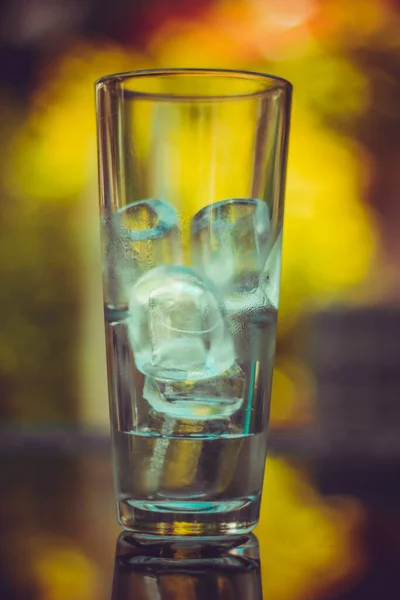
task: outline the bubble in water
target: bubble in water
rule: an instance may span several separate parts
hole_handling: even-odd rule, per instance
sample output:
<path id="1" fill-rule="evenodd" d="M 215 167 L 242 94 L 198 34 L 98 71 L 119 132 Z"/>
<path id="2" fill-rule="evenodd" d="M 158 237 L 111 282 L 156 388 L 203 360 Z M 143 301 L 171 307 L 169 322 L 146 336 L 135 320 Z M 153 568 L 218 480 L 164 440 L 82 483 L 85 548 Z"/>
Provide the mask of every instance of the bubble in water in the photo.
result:
<path id="1" fill-rule="evenodd" d="M 138 369 L 147 375 L 166 381 L 197 381 L 218 375 L 231 367 L 234 361 L 234 348 L 225 319 L 224 309 L 215 289 L 192 270 L 186 267 L 164 266 L 155 268 L 142 276 L 132 287 L 129 302 L 130 315 L 128 323 L 129 333 Z"/>
<path id="2" fill-rule="evenodd" d="M 265 202 L 254 199 L 239 198 L 226 200 L 209 205 L 199 211 L 194 217 L 191 224 L 192 246 L 192 257 L 193 263 L 198 270 L 225 291 L 244 293 L 251 292 L 258 288 L 260 274 L 265 264 L 268 252 L 268 246 L 270 239 L 270 222 L 268 206 Z"/>

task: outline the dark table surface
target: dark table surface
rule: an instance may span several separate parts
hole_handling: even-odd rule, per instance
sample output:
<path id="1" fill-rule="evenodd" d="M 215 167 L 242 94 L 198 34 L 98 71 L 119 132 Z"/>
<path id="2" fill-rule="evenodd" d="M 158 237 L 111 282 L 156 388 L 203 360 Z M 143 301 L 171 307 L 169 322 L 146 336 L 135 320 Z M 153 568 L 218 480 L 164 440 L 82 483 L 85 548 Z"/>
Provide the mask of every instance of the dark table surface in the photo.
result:
<path id="1" fill-rule="evenodd" d="M 399 471 L 395 456 L 374 460 L 361 453 L 351 456 L 343 452 L 325 452 L 298 438 L 294 432 L 272 433 L 266 471 L 260 524 L 255 532 L 258 540 L 260 564 L 258 569 L 257 544 L 253 539 L 240 541 L 244 548 L 252 547 L 249 558 L 237 548 L 227 559 L 221 549 L 186 555 L 178 550 L 173 556 L 157 548 L 150 550 L 150 558 L 131 540 L 122 539 L 117 543 L 120 530 L 115 517 L 111 464 L 107 436 L 69 431 L 26 434 L 3 432 L 0 445 L 0 478 L 1 492 L 0 515 L 0 599 L 9 600 L 126 600 L 210 599 L 214 598 L 279 600 L 400 599 L 400 510 L 397 475 Z M 136 558 L 127 560 L 130 547 Z M 167 555 L 167 566 L 160 560 Z"/>

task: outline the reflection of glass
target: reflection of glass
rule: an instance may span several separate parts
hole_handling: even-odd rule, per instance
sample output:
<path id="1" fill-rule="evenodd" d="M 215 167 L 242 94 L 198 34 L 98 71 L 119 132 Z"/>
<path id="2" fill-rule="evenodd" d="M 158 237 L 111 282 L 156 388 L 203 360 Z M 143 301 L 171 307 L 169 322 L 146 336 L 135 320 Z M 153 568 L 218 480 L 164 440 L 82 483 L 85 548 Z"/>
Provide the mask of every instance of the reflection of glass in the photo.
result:
<path id="1" fill-rule="evenodd" d="M 148 535 L 217 536 L 251 532 L 258 520 L 264 467 L 279 290 L 283 197 L 291 87 L 284 80 L 243 72 L 191 70 L 171 70 L 106 77 L 97 83 L 97 103 L 104 293 L 110 399 L 119 521 L 125 528 Z"/>
<path id="2" fill-rule="evenodd" d="M 119 537 L 116 553 L 112 600 L 262 600 L 262 593 L 258 542 L 254 535 L 233 539 L 224 545 L 176 543 L 176 544 L 140 542 L 128 533 L 124 533 Z"/>

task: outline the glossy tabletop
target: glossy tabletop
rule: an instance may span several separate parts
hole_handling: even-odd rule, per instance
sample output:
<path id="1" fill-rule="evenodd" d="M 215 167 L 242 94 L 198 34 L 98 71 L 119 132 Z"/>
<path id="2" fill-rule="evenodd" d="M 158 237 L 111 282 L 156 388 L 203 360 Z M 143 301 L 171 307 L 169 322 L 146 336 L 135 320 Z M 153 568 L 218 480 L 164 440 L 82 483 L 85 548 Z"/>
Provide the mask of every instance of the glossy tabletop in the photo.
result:
<path id="1" fill-rule="evenodd" d="M 173 547 L 154 544 L 150 547 L 129 536 L 118 537 L 121 531 L 116 523 L 109 446 L 107 436 L 82 434 L 74 430 L 26 434 L 2 433 L 0 446 L 1 456 L 0 472 L 1 496 L 0 510 L 1 545 L 0 598 L 8 600 L 107 600 L 145 600 L 235 598 L 272 600 L 383 599 L 400 598 L 400 509 L 395 456 L 373 462 L 366 456 L 340 457 L 340 449 L 330 454 L 320 450 L 297 432 L 272 432 L 266 470 L 261 520 L 254 537 L 233 541 L 229 547 Z"/>

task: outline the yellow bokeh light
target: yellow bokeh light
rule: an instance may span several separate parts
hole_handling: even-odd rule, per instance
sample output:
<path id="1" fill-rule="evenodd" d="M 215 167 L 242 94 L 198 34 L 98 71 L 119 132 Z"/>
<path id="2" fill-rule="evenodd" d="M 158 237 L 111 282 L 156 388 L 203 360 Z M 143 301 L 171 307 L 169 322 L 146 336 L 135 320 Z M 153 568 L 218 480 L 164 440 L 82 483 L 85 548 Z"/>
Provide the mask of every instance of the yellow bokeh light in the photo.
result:
<path id="1" fill-rule="evenodd" d="M 56 67 L 35 98 L 33 110 L 14 140 L 9 168 L 8 185 L 12 193 L 24 196 L 53 200 L 68 197 L 76 197 L 95 178 L 96 132 L 94 94 L 94 81 L 103 75 L 146 66 L 145 59 L 138 55 L 128 54 L 117 47 L 103 45 L 93 46 L 82 44 L 73 49 Z"/>
<path id="2" fill-rule="evenodd" d="M 281 332 L 286 320 L 311 306 L 314 301 L 326 301 L 338 296 L 347 288 L 362 280 L 368 272 L 375 246 L 373 229 L 366 210 L 360 202 L 359 175 L 360 171 L 355 150 L 345 140 L 324 129 L 311 114 L 294 110 L 289 156 L 284 237 L 281 306 Z"/>
<path id="3" fill-rule="evenodd" d="M 315 597 L 330 585 L 349 574 L 354 575 L 363 565 L 364 558 L 356 544 L 354 533 L 363 521 L 364 516 L 359 504 L 352 500 L 342 500 L 340 505 L 328 507 L 308 483 L 304 474 L 280 460 L 269 458 L 267 462 L 261 511 L 261 519 L 256 531 L 260 544 L 262 560 L 263 589 L 265 597 L 277 600 L 308 600 Z"/>
<path id="4" fill-rule="evenodd" d="M 98 596 L 100 590 L 99 579 L 100 574 L 95 563 L 88 558 L 81 550 L 62 540 L 49 537 L 43 537 L 36 541 L 36 547 L 32 557 L 31 567 L 34 580 L 41 594 L 42 600 L 95 600 Z"/>
<path id="5" fill-rule="evenodd" d="M 311 373 L 307 370 L 305 366 L 291 358 L 285 358 L 284 360 L 280 359 L 277 363 L 274 372 L 271 399 L 270 421 L 272 427 L 278 427 L 299 426 L 299 424 L 308 424 L 312 417 L 314 397 L 314 384 Z"/>

